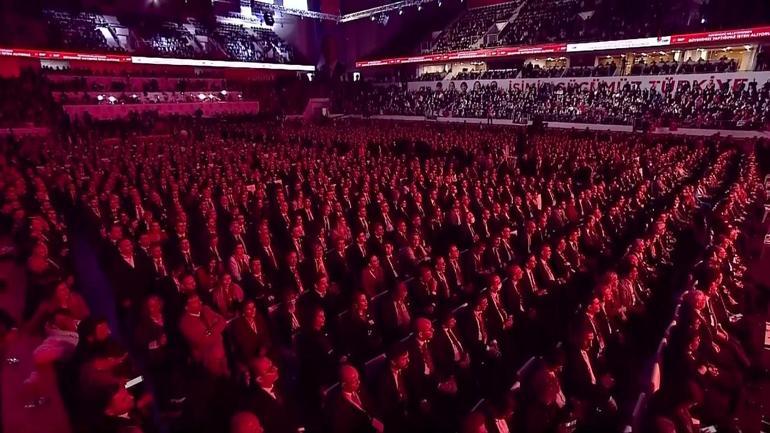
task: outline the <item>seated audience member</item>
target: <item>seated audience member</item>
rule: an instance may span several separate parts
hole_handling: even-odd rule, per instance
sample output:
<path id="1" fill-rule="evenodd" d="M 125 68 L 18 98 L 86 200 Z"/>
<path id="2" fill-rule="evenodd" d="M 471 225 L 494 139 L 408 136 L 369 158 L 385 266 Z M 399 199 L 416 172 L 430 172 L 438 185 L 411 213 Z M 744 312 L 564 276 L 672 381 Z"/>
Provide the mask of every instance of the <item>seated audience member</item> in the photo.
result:
<path id="1" fill-rule="evenodd" d="M 332 401 L 330 405 L 331 431 L 335 433 L 381 433 L 385 430 L 383 423 L 376 416 L 369 396 L 361 387 L 361 382 L 358 371 L 352 365 L 344 364 L 339 368 L 340 388 L 339 393 Z"/>
<path id="2" fill-rule="evenodd" d="M 250 360 L 249 364 L 250 382 L 243 398 L 243 409 L 255 414 L 259 417 L 267 432 L 286 433 L 296 432 L 302 426 L 300 413 L 296 412 L 295 401 L 288 395 L 279 381 L 280 377 L 280 371 L 270 358 L 259 356 Z"/>
<path id="3" fill-rule="evenodd" d="M 189 348 L 192 359 L 209 373 L 215 376 L 227 375 L 228 371 L 222 334 L 226 325 L 225 320 L 208 306 L 202 304 L 200 297 L 196 293 L 188 296 L 185 302 L 184 312 L 179 321 L 179 329 Z"/>

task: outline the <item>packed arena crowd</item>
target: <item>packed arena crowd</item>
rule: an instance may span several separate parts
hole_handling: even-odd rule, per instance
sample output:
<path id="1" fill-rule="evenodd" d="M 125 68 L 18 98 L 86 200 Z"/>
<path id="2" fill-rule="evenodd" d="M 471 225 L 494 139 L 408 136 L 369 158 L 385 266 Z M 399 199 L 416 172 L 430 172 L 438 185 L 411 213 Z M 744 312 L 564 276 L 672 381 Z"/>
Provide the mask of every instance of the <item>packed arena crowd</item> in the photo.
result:
<path id="1" fill-rule="evenodd" d="M 728 425 L 741 413 L 740 380 L 757 353 L 735 333 L 760 290 L 743 278 L 745 250 L 740 235 L 762 198 L 755 157 L 728 142 L 583 133 L 511 134 L 510 130 L 343 121 L 332 125 L 262 124 L 246 119 L 183 119 L 173 123 L 168 136 L 114 135 L 126 125 L 67 132 L 63 138 L 9 140 L 0 163 L 3 227 L 14 239 L 17 257 L 28 269 L 24 327 L 46 337 L 33 354 L 38 368 L 55 365 L 67 382 L 61 387 L 77 431 L 158 431 L 157 410 L 170 431 L 223 431 L 260 423 L 266 432 L 350 432 L 615 431 L 628 422 L 639 391 L 638 383 L 673 311 L 673 302 L 685 290 L 662 360 L 662 378 L 643 419 L 653 432 L 659 423 L 692 422 L 683 411 L 707 425 Z M 85 280 L 95 280 L 101 301 L 84 300 Z M 124 383 L 141 373 L 147 385 L 127 390 Z M 33 373 L 25 383 L 33 390 L 38 377 Z M 83 270 L 83 260 L 92 260 L 96 269 Z"/>
<path id="2" fill-rule="evenodd" d="M 711 83 L 701 87 L 686 82 L 664 88 L 644 89 L 628 83 L 619 88 L 613 88 L 606 82 L 597 82 L 593 88 L 570 83 L 565 86 L 548 83 L 522 88 L 506 88 L 496 83 L 485 85 L 477 83 L 469 87 L 465 82 L 459 85 L 449 82 L 446 88 L 425 86 L 415 90 L 408 90 L 404 85 L 374 86 L 363 89 L 359 97 L 358 112 L 368 114 L 454 117 L 459 118 L 485 118 L 523 120 L 537 118 L 553 121 L 610 124 L 631 124 L 640 119 L 655 125 L 673 125 L 703 128 L 726 129 L 766 129 L 770 120 L 770 82 L 741 84 L 732 88 Z"/>
<path id="3" fill-rule="evenodd" d="M 640 0 L 583 1 L 571 0 L 534 0 L 525 2 L 517 1 L 505 2 L 491 6 L 474 8 L 462 12 L 460 16 L 431 40 L 429 49 L 423 51 L 434 53 L 468 50 L 487 47 L 528 45 L 562 41 L 598 41 L 660 36 L 665 34 L 696 32 L 706 29 L 735 28 L 764 22 L 770 11 L 766 5 L 755 2 L 741 2 L 715 1 L 707 3 L 695 3 L 686 1 Z"/>

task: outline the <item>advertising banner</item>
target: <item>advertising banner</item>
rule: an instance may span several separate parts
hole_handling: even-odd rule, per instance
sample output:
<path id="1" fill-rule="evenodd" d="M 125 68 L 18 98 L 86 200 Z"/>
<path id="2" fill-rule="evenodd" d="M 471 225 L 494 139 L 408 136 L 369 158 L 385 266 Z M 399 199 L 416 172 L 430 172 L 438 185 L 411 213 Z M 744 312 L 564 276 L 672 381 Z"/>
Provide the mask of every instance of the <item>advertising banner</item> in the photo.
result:
<path id="1" fill-rule="evenodd" d="M 454 88 L 458 90 L 472 89 L 478 86 L 494 85 L 499 88 L 520 90 L 534 86 L 539 87 L 546 83 L 565 87 L 571 84 L 577 84 L 586 89 L 594 89 L 601 83 L 606 83 L 612 90 L 620 90 L 625 84 L 637 85 L 644 89 L 656 89 L 678 87 L 685 83 L 704 88 L 712 83 L 719 87 L 727 85 L 733 88 L 755 82 L 761 86 L 770 80 L 770 71 L 752 72 L 700 74 L 662 75 L 607 77 L 536 78 L 528 79 L 469 80 L 448 80 L 428 82 L 422 81 L 408 83 L 409 90 L 415 90 L 425 87 L 436 89 L 439 84 L 444 89 Z"/>

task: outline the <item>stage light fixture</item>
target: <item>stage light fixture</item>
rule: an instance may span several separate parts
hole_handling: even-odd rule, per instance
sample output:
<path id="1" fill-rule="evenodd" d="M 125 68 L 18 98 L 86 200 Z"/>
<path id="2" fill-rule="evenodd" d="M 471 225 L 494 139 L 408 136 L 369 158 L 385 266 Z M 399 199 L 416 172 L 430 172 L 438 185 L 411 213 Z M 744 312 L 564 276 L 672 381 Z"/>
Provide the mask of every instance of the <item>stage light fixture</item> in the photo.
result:
<path id="1" fill-rule="evenodd" d="M 398 13 L 399 15 L 403 15 L 403 9 L 399 9 Z"/>

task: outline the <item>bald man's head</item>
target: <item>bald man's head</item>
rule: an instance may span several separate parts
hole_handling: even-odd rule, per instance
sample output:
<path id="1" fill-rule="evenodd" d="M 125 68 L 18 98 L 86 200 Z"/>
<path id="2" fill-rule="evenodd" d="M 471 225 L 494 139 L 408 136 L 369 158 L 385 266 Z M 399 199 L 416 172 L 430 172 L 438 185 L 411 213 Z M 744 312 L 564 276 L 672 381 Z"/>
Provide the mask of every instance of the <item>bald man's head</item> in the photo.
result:
<path id="1" fill-rule="evenodd" d="M 264 433 L 264 430 L 257 416 L 250 412 L 243 411 L 235 414 L 231 419 L 231 424 L 230 433 Z"/>
<path id="2" fill-rule="evenodd" d="M 432 324 L 429 319 L 422 317 L 415 319 L 415 328 L 418 338 L 423 341 L 430 341 L 433 336 L 433 328 Z"/>
<path id="3" fill-rule="evenodd" d="M 262 355 L 261 357 L 257 357 L 251 360 L 250 367 L 252 375 L 257 383 L 264 388 L 270 388 L 279 379 L 279 373 L 277 368 L 273 363 L 271 359 Z"/>
<path id="4" fill-rule="evenodd" d="M 345 364 L 340 367 L 340 381 L 343 391 L 348 392 L 358 392 L 360 385 L 360 381 L 359 374 L 356 368 L 349 364 Z"/>

